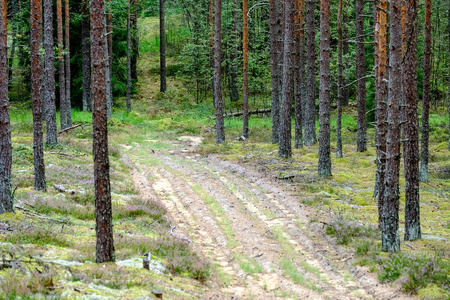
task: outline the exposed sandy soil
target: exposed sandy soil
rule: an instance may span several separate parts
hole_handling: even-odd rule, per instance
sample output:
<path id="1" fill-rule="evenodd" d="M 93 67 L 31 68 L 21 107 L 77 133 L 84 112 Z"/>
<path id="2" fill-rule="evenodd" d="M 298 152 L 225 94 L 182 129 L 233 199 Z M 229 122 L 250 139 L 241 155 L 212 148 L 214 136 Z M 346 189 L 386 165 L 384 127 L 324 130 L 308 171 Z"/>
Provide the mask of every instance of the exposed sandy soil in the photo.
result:
<path id="1" fill-rule="evenodd" d="M 310 223 L 314 211 L 294 196 L 287 186 L 251 168 L 224 161 L 215 156 L 201 157 L 194 152 L 202 140 L 197 137 L 182 137 L 170 151 L 152 153 L 140 146 L 127 153 L 128 159 L 134 167 L 133 176 L 136 186 L 144 198 L 158 198 L 167 208 L 177 236 L 191 239 L 194 248 L 214 265 L 214 274 L 209 284 L 211 291 L 201 297 L 205 299 L 389 299 L 412 299 L 386 285 L 379 284 L 376 278 L 364 268 L 353 265 L 352 254 L 347 253 L 325 234 L 325 225 L 321 223 Z"/>

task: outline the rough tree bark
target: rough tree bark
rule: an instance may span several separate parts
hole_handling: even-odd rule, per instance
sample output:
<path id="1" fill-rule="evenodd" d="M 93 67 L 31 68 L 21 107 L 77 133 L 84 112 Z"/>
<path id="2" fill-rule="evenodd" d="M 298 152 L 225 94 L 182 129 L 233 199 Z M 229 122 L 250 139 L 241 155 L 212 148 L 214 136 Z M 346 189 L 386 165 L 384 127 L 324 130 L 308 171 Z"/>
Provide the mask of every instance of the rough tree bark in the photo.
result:
<path id="1" fill-rule="evenodd" d="M 91 76 L 90 63 L 91 65 L 90 56 L 90 32 L 89 9 L 89 0 L 83 0 L 82 7 L 82 61 L 83 83 L 83 111 L 92 111 L 91 91 L 90 90 L 91 80 Z"/>
<path id="2" fill-rule="evenodd" d="M 295 122 L 295 128 L 294 147 L 299 148 L 303 147 L 302 120 L 302 116 L 303 86 L 304 78 L 301 77 L 304 76 L 304 64 L 301 57 L 301 52 L 304 52 L 304 44 L 300 42 L 301 38 L 299 33 L 303 30 L 303 26 L 300 20 L 301 19 L 304 20 L 304 15 L 302 11 L 303 18 L 300 18 L 300 5 L 299 0 L 295 0 L 295 24 L 294 28 L 295 40 L 294 67 L 294 94 L 295 104 L 294 102 L 295 112 L 294 116 Z M 303 43 L 304 41 L 304 35 L 303 37 Z"/>
<path id="3" fill-rule="evenodd" d="M 348 12 L 344 9 L 342 19 L 343 17 L 343 56 L 344 56 L 348 55 L 350 51 L 349 46 L 349 32 L 348 28 L 349 20 Z M 345 86 L 342 90 L 342 100 L 343 98 L 342 105 L 344 106 L 348 106 L 349 104 L 350 90 L 350 86 L 347 86 L 348 82 L 348 78 L 344 75 L 343 81 L 343 85 Z M 348 61 L 344 59 L 344 69 L 347 70 L 349 66 L 348 65 Z"/>
<path id="4" fill-rule="evenodd" d="M 402 99 L 402 78 L 401 74 L 402 50 L 402 29 L 401 18 L 402 0 L 391 0 L 390 11 L 390 74 L 387 113 L 386 157 L 386 163 L 384 184 L 385 190 L 384 189 L 382 232 L 382 250 L 388 252 L 398 252 L 400 248 L 400 242 L 398 229 L 399 215 L 399 179 L 400 157 L 400 118 Z"/>
<path id="5" fill-rule="evenodd" d="M 131 26 L 130 17 L 131 19 L 130 10 L 130 1 L 128 0 L 127 7 L 127 82 L 126 101 L 127 111 L 130 112 L 131 110 L 131 56 L 130 52 L 131 42 Z"/>
<path id="6" fill-rule="evenodd" d="M 210 65 L 212 73 L 211 80 L 211 86 L 213 102 L 214 108 L 216 108 L 216 100 L 215 96 L 216 96 L 215 90 L 214 77 L 214 0 L 210 0 L 209 14 L 209 18 L 210 38 Z"/>
<path id="7" fill-rule="evenodd" d="M 280 124 L 279 115 L 279 102 L 280 94 L 279 96 L 280 86 L 279 88 L 280 80 L 279 68 L 280 58 L 280 52 L 278 40 L 279 36 L 282 30 L 281 25 L 281 20 L 276 12 L 279 11 L 280 1 L 270 0 L 270 46 L 271 54 L 270 52 L 271 70 L 271 79 L 272 83 L 271 100 L 272 129 L 272 143 L 275 144 L 279 142 L 279 128 Z"/>
<path id="8" fill-rule="evenodd" d="M 425 38 L 424 45 L 423 70 L 423 93 L 422 108 L 422 125 L 421 154 L 421 158 L 419 178 L 421 182 L 428 182 L 428 173 L 429 151 L 429 115 L 431 95 L 430 92 L 431 59 L 431 0 L 425 0 L 425 21 L 424 34 Z"/>
<path id="9" fill-rule="evenodd" d="M 216 134 L 217 144 L 221 144 L 225 142 L 225 135 L 223 113 L 222 93 L 221 88 L 221 4 L 221 0 L 215 0 L 215 6 L 214 47 L 214 88 L 216 107 Z"/>
<path id="10" fill-rule="evenodd" d="M 230 79 L 229 86 L 230 97 L 230 101 L 235 102 L 239 100 L 239 94 L 237 82 L 238 77 L 237 72 L 237 54 L 239 50 L 238 46 L 239 44 L 238 20 L 238 0 L 233 0 L 232 21 L 232 42 L 230 57 L 230 70 L 229 75 Z"/>
<path id="11" fill-rule="evenodd" d="M 280 126 L 278 157 L 288 158 L 292 157 L 291 132 L 292 111 L 293 91 L 293 81 L 294 83 L 293 73 L 295 49 L 296 46 L 295 41 L 295 0 L 285 0 L 285 9 L 284 13 L 285 17 L 284 28 L 284 40 L 282 82 L 282 100 L 280 114 L 281 119 Z"/>
<path id="12" fill-rule="evenodd" d="M 134 7 L 131 21 L 132 23 L 132 36 L 131 47 L 132 51 L 131 62 L 131 78 L 136 82 L 138 81 L 137 68 L 137 62 L 139 54 L 139 46 L 138 25 L 138 17 L 137 0 L 132 0 L 133 6 Z"/>
<path id="13" fill-rule="evenodd" d="M 108 0 L 107 11 L 104 22 L 105 22 L 104 31 L 105 29 L 105 36 L 104 34 L 105 42 L 106 64 L 106 68 L 105 72 L 106 80 L 107 117 L 109 120 L 112 116 L 113 97 L 112 92 L 112 37 L 113 33 L 112 20 L 112 5 L 111 0 Z"/>
<path id="14" fill-rule="evenodd" d="M 376 162 L 377 166 L 377 170 L 374 194 L 374 198 L 378 198 L 378 205 L 379 227 L 382 228 L 384 200 L 384 184 L 386 161 L 386 135 L 387 131 L 386 124 L 387 102 L 388 91 L 386 65 L 387 67 L 387 6 L 387 0 L 378 0 L 377 19 L 375 30 L 375 75 L 375 91 L 376 113 L 376 140 L 377 158 Z"/>
<path id="15" fill-rule="evenodd" d="M 65 57 L 66 77 L 65 75 L 66 83 L 65 87 L 66 89 L 66 96 L 67 114 L 66 119 L 67 123 L 67 127 L 72 127 L 71 104 L 71 73 L 70 58 L 71 60 L 70 53 L 70 23 L 69 4 L 70 0 L 65 0 Z"/>
<path id="16" fill-rule="evenodd" d="M 53 5 L 52 0 L 44 0 L 44 39 L 45 55 L 44 80 L 43 101 L 44 113 L 46 124 L 46 144 L 53 145 L 57 144 L 57 130 L 56 117 L 55 94 L 55 81 L 54 58 L 53 26 Z"/>
<path id="17" fill-rule="evenodd" d="M 331 84 L 330 65 L 330 4 L 329 0 L 321 0 L 320 31 L 320 76 L 319 109 L 319 121 L 320 125 L 319 134 L 319 155 L 318 172 L 321 177 L 326 177 L 331 176 L 330 136 L 330 88 Z"/>
<path id="18" fill-rule="evenodd" d="M 247 12 L 248 14 L 247 0 L 243 0 L 243 78 L 244 84 L 243 103 L 244 107 L 243 124 L 243 134 L 244 138 L 248 139 L 249 135 L 249 85 L 248 62 L 248 19 Z"/>
<path id="19" fill-rule="evenodd" d="M 366 74 L 365 73 L 365 49 L 364 38 L 365 34 L 364 27 L 364 0 L 356 0 L 356 5 L 355 9 L 356 13 L 356 65 L 357 91 L 358 114 L 357 129 L 357 152 L 363 152 L 367 150 L 366 131 L 366 82 L 364 78 Z"/>
<path id="20" fill-rule="evenodd" d="M 306 0 L 307 6 L 306 18 L 307 28 L 307 98 L 304 107 L 304 144 L 308 146 L 315 144 L 317 141 L 315 127 L 315 82 L 316 78 L 315 69 L 315 61 L 316 57 L 315 48 L 315 17 L 314 13 L 315 5 L 315 0 Z"/>
<path id="21" fill-rule="evenodd" d="M 160 92 L 165 93 L 167 88 L 166 79 L 166 52 L 165 33 L 165 0 L 159 0 L 160 10 Z"/>
<path id="22" fill-rule="evenodd" d="M 342 95 L 343 83 L 343 37 L 342 18 L 343 4 L 343 0 L 339 0 L 338 17 L 337 15 L 338 21 L 337 20 L 338 26 L 338 75 L 337 98 L 337 114 L 336 137 L 337 137 L 336 156 L 338 158 L 343 158 L 342 147 L 342 105 L 343 99 Z"/>
<path id="23" fill-rule="evenodd" d="M 57 0 L 57 30 L 58 48 L 59 70 L 59 85 L 60 107 L 60 121 L 61 129 L 65 129 L 69 127 L 67 117 L 69 107 L 66 100 L 66 90 L 65 83 L 66 85 L 65 72 L 65 67 L 63 49 L 64 49 L 63 32 L 62 6 L 61 0 Z"/>
<path id="24" fill-rule="evenodd" d="M 7 22 L 6 14 L 4 9 L 7 3 L 7 0 L 2 0 L 2 13 L 0 16 L 0 214 L 7 212 L 13 212 L 13 200 L 11 190 L 12 149 L 11 133 L 9 109 L 8 88 L 7 48 L 7 30 L 4 29 Z"/>
<path id="25" fill-rule="evenodd" d="M 403 43 L 405 51 L 405 55 L 403 59 L 403 78 L 404 114 L 404 123 L 403 127 L 404 133 L 404 141 L 403 145 L 404 155 L 405 181 L 405 240 L 410 241 L 421 239 L 420 214 L 419 179 L 419 128 L 418 107 L 417 84 L 417 7 L 416 0 L 406 0 L 405 23 L 405 29 Z"/>
<path id="26" fill-rule="evenodd" d="M 105 4 L 104 0 L 91 0 L 91 38 L 92 60 L 92 97 L 94 105 L 93 114 L 93 143 L 94 165 L 95 191 L 96 241 L 96 263 L 115 261 L 114 252 L 112 216 L 111 193 L 109 171 L 108 142 L 106 93 L 106 67 L 105 62 L 107 61 L 105 31 Z"/>
<path id="27" fill-rule="evenodd" d="M 450 63 L 449 65 L 449 85 L 448 106 L 449 122 L 448 127 L 449 125 L 449 137 L 448 148 L 450 151 Z M 450 50 L 450 10 L 449 8 L 448 14 L 448 32 L 449 48 Z M 450 8 L 450 0 L 449 2 L 449 6 Z"/>
<path id="28" fill-rule="evenodd" d="M 43 141 L 43 110 L 41 98 L 41 69 L 40 48 L 40 44 L 42 40 L 42 4 L 41 0 L 32 0 L 30 3 L 30 45 L 31 67 L 31 80 L 32 92 L 33 114 L 33 140 L 34 160 L 35 182 L 35 189 L 38 191 L 46 191 L 46 186 Z"/>

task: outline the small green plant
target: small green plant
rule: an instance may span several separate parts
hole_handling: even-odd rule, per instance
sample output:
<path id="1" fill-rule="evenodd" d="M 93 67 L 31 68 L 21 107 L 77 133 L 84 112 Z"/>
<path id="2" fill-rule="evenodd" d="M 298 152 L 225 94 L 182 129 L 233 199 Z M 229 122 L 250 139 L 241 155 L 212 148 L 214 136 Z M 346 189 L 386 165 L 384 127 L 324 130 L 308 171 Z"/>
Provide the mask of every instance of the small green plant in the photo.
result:
<path id="1" fill-rule="evenodd" d="M 352 222 L 345 220 L 341 217 L 338 217 L 332 224 L 327 226 L 326 233 L 329 235 L 336 237 L 338 244 L 342 244 L 346 245 L 350 243 L 355 237 L 373 237 L 377 233 L 377 229 L 372 226 L 363 226 L 356 222 Z"/>

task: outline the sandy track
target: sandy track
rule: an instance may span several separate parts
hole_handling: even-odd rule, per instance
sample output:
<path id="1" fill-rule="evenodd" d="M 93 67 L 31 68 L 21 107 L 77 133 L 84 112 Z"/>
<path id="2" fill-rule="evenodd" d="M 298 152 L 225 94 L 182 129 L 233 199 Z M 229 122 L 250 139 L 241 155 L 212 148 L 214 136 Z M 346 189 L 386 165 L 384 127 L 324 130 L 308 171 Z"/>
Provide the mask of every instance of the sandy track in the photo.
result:
<path id="1" fill-rule="evenodd" d="M 362 268 L 352 266 L 351 255 L 334 245 L 324 233 L 324 228 L 316 223 L 310 224 L 309 220 L 313 213 L 310 207 L 304 205 L 276 181 L 254 170 L 235 164 L 223 161 L 214 156 L 204 158 L 188 156 L 191 151 L 174 151 L 171 155 L 155 154 L 151 164 L 145 162 L 145 157 L 139 156 L 142 151 L 133 151 L 128 157 L 134 168 L 133 177 L 143 197 L 156 197 L 167 207 L 172 221 L 177 227 L 177 234 L 190 237 L 195 248 L 200 252 L 214 265 L 215 275 L 211 283 L 211 292 L 201 297 L 205 299 L 387 299 L 411 299 L 387 286 L 378 284 L 377 280 Z"/>

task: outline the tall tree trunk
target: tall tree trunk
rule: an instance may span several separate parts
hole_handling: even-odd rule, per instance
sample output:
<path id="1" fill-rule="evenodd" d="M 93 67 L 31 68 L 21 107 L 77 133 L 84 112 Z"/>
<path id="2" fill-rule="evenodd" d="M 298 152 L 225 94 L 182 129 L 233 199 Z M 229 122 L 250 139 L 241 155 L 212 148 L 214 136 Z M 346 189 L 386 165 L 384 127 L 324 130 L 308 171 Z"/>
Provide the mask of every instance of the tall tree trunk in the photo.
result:
<path id="1" fill-rule="evenodd" d="M 280 20 L 277 12 L 279 11 L 280 1 L 270 0 L 270 46 L 271 54 L 270 52 L 271 70 L 271 79 L 272 83 L 271 100 L 272 129 L 272 143 L 277 144 L 279 141 L 279 128 L 280 124 L 279 113 L 279 102 L 280 94 L 279 96 L 280 86 L 279 88 L 280 80 L 279 68 L 280 60 L 280 52 L 278 40 L 282 30 Z"/>
<path id="2" fill-rule="evenodd" d="M 366 82 L 364 78 L 365 76 L 365 49 L 364 38 L 365 34 L 364 27 L 364 0 L 356 0 L 356 42 L 357 40 L 356 49 L 356 73 L 357 83 L 358 111 L 357 134 L 357 152 L 363 152 L 367 150 L 366 131 Z"/>
<path id="3" fill-rule="evenodd" d="M 419 128 L 418 107 L 417 84 L 417 7 L 416 0 L 408 0 L 406 3 L 405 28 L 405 36 L 403 43 L 405 50 L 405 56 L 403 59 L 403 93 L 405 101 L 404 127 L 404 142 L 403 146 L 404 154 L 405 182 L 405 241 L 411 241 L 421 239 L 420 214 L 419 179 Z"/>
<path id="4" fill-rule="evenodd" d="M 130 0 L 128 0 L 127 7 L 127 84 L 126 101 L 127 111 L 130 112 L 131 110 L 131 57 L 130 53 L 131 41 L 131 30 L 130 17 L 131 19 L 130 10 Z"/>
<path id="5" fill-rule="evenodd" d="M 248 14 L 247 0 L 243 0 L 243 78 L 244 84 L 243 103 L 244 107 L 243 128 L 243 135 L 247 140 L 249 136 L 249 85 L 248 62 L 248 17 L 247 12 Z"/>
<path id="6" fill-rule="evenodd" d="M 214 58 L 214 0 L 210 0 L 209 15 L 210 40 L 210 65 L 212 73 L 211 80 L 211 86 L 213 102 L 214 108 L 216 108 L 216 98 L 214 78 L 214 68 L 215 70 L 214 63 L 215 65 Z"/>
<path id="7" fill-rule="evenodd" d="M 30 31 L 30 37 L 31 75 L 31 76 L 33 111 L 33 140 L 34 160 L 35 182 L 35 189 L 38 191 L 42 191 L 46 190 L 45 168 L 44 159 L 43 136 L 43 110 L 41 98 L 41 70 L 40 47 L 42 39 L 42 4 L 41 0 L 30 0 L 30 22 L 31 26 Z"/>
<path id="8" fill-rule="evenodd" d="M 301 32 L 303 29 L 303 23 L 300 23 L 300 5 L 299 0 L 295 0 L 295 25 L 294 29 L 295 39 L 295 46 L 294 67 L 295 65 L 294 73 L 294 77 L 295 105 L 295 136 L 294 141 L 295 139 L 294 147 L 299 148 L 303 147 L 302 122 L 302 112 L 303 90 L 304 72 L 304 64 L 301 57 L 301 52 L 304 52 L 304 44 L 300 42 L 301 38 L 300 37 Z M 304 18 L 304 14 L 302 11 L 302 18 L 302 22 Z M 303 39 L 304 42 L 304 36 Z"/>
<path id="9" fill-rule="evenodd" d="M 105 73 L 106 79 L 106 88 L 107 110 L 107 117 L 109 120 L 112 116 L 113 99 L 112 86 L 112 37 L 113 33 L 112 22 L 112 5 L 111 0 L 108 0 L 107 12 L 105 18 L 104 22 L 106 23 L 105 30 L 105 36 L 104 34 L 105 42 L 106 64 L 106 69 Z"/>
<path id="10" fill-rule="evenodd" d="M 66 92 L 67 114 L 67 126 L 70 127 L 72 126 L 71 105 L 71 73 L 70 58 L 71 60 L 70 53 L 70 30 L 69 32 L 70 27 L 69 0 L 65 0 L 65 53 L 66 75 L 66 86 L 65 84 Z"/>
<path id="11" fill-rule="evenodd" d="M 82 61 L 83 83 L 83 111 L 92 111 L 91 90 L 90 92 L 91 78 L 91 72 L 90 68 L 91 64 L 90 51 L 90 32 L 89 9 L 89 0 L 83 0 L 82 7 Z"/>
<path id="12" fill-rule="evenodd" d="M 134 7 L 131 21 L 132 23 L 132 35 L 131 40 L 132 38 L 131 45 L 132 52 L 131 61 L 131 78 L 136 82 L 138 81 L 137 68 L 137 62 L 139 54 L 139 45 L 138 24 L 138 17 L 137 0 L 131 0 L 134 2 L 132 2 Z"/>
<path id="13" fill-rule="evenodd" d="M 341 158 L 343 157 L 342 148 L 342 105 L 343 99 L 342 95 L 343 85 L 343 37 L 342 18 L 343 4 L 343 0 L 339 0 L 338 17 L 338 75 L 337 98 L 337 117 L 336 134 L 337 138 L 336 157 Z"/>
<path id="14" fill-rule="evenodd" d="M 217 144 L 221 144 L 225 142 L 225 135 L 223 113 L 222 93 L 221 88 L 221 4 L 222 0 L 215 0 L 215 10 L 214 43 L 214 89 L 216 105 L 216 134 Z"/>
<path id="15" fill-rule="evenodd" d="M 165 93 L 167 88 L 166 81 L 166 55 L 165 30 L 165 10 L 164 8 L 165 4 L 165 0 L 159 0 L 160 8 L 160 92 Z"/>
<path id="16" fill-rule="evenodd" d="M 448 127 L 449 125 L 449 137 L 448 148 L 450 151 L 450 63 L 449 66 L 449 78 L 448 83 L 449 81 L 448 102 L 448 106 L 449 122 Z M 448 14 L 448 27 L 447 29 L 448 33 L 449 47 L 449 51 L 450 49 L 450 10 L 449 8 Z M 450 0 L 449 2 L 449 6 L 450 8 Z"/>
<path id="17" fill-rule="evenodd" d="M 330 4 L 329 0 L 321 0 L 320 33 L 320 77 L 319 110 L 319 121 L 320 125 L 319 134 L 319 157 L 318 172 L 321 177 L 326 177 L 331 176 L 330 136 L 330 88 L 331 84 L 330 65 Z"/>
<path id="18" fill-rule="evenodd" d="M 344 56 L 348 55 L 350 51 L 349 46 L 349 32 L 348 28 L 349 20 L 348 12 L 345 10 L 343 10 L 343 17 L 342 15 L 343 21 L 343 56 Z M 343 79 L 343 85 L 345 86 L 342 90 L 342 105 L 344 106 L 348 106 L 349 102 L 350 92 L 350 88 L 351 87 L 347 86 L 348 80 L 346 76 L 344 76 Z M 347 70 L 349 66 L 347 60 L 344 60 L 344 69 Z M 379 0 L 374 0 L 377 1 Z"/>
<path id="19" fill-rule="evenodd" d="M 430 94 L 430 86 L 431 64 L 431 0 L 425 0 L 425 25 L 424 29 L 425 33 L 423 66 L 423 80 L 422 123 L 421 156 L 420 173 L 419 179 L 423 182 L 428 182 L 428 173 L 429 151 L 429 115 L 431 95 Z"/>
<path id="20" fill-rule="evenodd" d="M 292 157 L 291 132 L 293 89 L 293 84 L 294 80 L 293 73 L 295 49 L 296 46 L 295 41 L 295 0 L 286 0 L 285 5 L 284 42 L 283 59 L 282 101 L 280 115 L 281 116 L 278 157 L 288 158 Z"/>
<path id="21" fill-rule="evenodd" d="M 316 138 L 315 123 L 315 83 L 316 79 L 315 68 L 315 61 L 316 57 L 315 48 L 315 17 L 314 13 L 315 5 L 315 0 L 306 0 L 307 6 L 306 20 L 307 26 L 307 97 L 304 108 L 304 123 L 305 127 L 304 132 L 304 144 L 307 146 L 313 145 L 317 142 Z"/>
<path id="22" fill-rule="evenodd" d="M 386 161 L 384 188 L 383 213 L 382 230 L 382 250 L 389 252 L 397 252 L 400 248 L 400 242 L 398 229 L 399 213 L 399 179 L 400 157 L 400 124 L 402 97 L 402 78 L 401 74 L 402 50 L 402 31 L 401 18 L 402 0 L 391 0 L 390 11 L 390 72 L 389 89 L 387 111 Z"/>
<path id="23" fill-rule="evenodd" d="M 54 58 L 53 28 L 53 5 L 52 0 L 44 0 L 44 25 L 45 23 L 44 34 L 45 60 L 44 79 L 45 80 L 43 94 L 43 102 L 46 125 L 46 144 L 53 145 L 57 144 L 57 129 L 56 118 L 55 95 L 55 81 Z"/>
<path id="24" fill-rule="evenodd" d="M 379 227 L 383 228 L 384 185 L 386 162 L 386 136 L 387 130 L 386 125 L 387 103 L 388 99 L 387 72 L 386 68 L 387 64 L 387 14 L 386 12 L 388 7 L 387 0 L 378 0 L 377 19 L 375 33 L 375 39 L 376 43 L 375 48 L 375 91 L 376 113 L 376 138 L 377 158 L 376 162 L 377 166 L 377 170 L 374 194 L 374 198 L 378 198 L 378 205 Z"/>
<path id="25" fill-rule="evenodd" d="M 13 212 L 13 201 L 11 189 L 12 150 L 11 133 L 9 109 L 8 88 L 7 50 L 7 30 L 4 29 L 7 22 L 7 16 L 5 8 L 8 0 L 2 0 L 2 13 L 0 16 L 0 214 L 7 212 Z"/>
<path id="26" fill-rule="evenodd" d="M 63 33 L 62 4 L 61 1 L 63 0 L 57 0 L 57 28 L 58 48 L 59 70 L 59 84 L 60 106 L 60 119 L 61 129 L 65 129 L 69 127 L 67 117 L 70 106 L 68 106 L 66 96 L 66 90 L 65 67 L 63 51 L 64 48 Z"/>
<path id="27" fill-rule="evenodd" d="M 235 102 L 239 100 L 239 94 L 237 82 L 238 77 L 237 72 L 237 64 L 238 66 L 237 58 L 237 54 L 239 50 L 238 47 L 239 43 L 238 20 L 238 0 L 233 0 L 232 21 L 232 43 L 230 57 L 230 85 L 229 83 L 230 101 Z"/>
<path id="28" fill-rule="evenodd" d="M 94 165 L 95 193 L 96 243 L 96 262 L 101 263 L 115 260 L 114 253 L 111 194 L 109 168 L 108 145 L 108 139 L 106 93 L 106 66 L 105 64 L 108 59 L 105 50 L 107 46 L 105 36 L 105 4 L 104 0 L 91 0 L 91 39 L 92 61 L 92 97 L 94 105 L 93 114 L 93 143 Z"/>
<path id="29" fill-rule="evenodd" d="M 10 85 L 12 83 L 13 65 L 14 58 L 17 45 L 17 39 L 18 23 L 17 19 L 18 9 L 18 0 L 14 0 L 13 2 L 12 0 L 12 13 L 13 17 L 12 28 L 12 36 L 13 38 L 11 48 L 10 56 L 8 60 L 8 81 Z M 6 8 L 6 12 L 7 10 L 7 5 L 5 1 L 4 5 Z"/>

